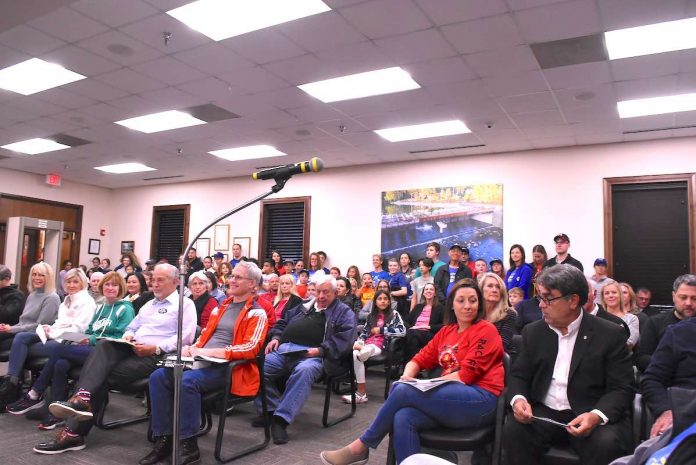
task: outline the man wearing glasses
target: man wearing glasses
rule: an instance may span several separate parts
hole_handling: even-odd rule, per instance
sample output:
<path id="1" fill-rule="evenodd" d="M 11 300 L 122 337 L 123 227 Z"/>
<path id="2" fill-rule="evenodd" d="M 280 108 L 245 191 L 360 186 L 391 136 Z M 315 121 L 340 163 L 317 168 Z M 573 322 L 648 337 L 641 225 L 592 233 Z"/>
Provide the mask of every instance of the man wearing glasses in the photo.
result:
<path id="1" fill-rule="evenodd" d="M 554 237 L 555 249 L 557 255 L 548 260 L 544 266 L 546 268 L 561 264 L 566 264 L 571 265 L 577 268 L 581 271 L 584 271 L 582 263 L 571 256 L 568 252 L 570 244 L 570 240 L 567 234 L 563 233 L 559 233 Z"/>
<path id="2" fill-rule="evenodd" d="M 582 311 L 590 291 L 584 274 L 573 266 L 566 264 L 545 269 L 536 280 L 542 319 L 527 325 L 522 332 L 523 340 L 521 349 L 512 370 L 508 392 L 512 413 L 508 415 L 504 430 L 504 462 L 508 465 L 523 465 L 539 463 L 539 458 L 551 445 L 569 444 L 579 456 L 583 465 L 604 465 L 628 452 L 630 445 L 631 427 L 626 413 L 630 408 L 634 393 L 633 376 L 630 353 L 627 348 L 625 331 L 618 325 L 598 318 Z"/>

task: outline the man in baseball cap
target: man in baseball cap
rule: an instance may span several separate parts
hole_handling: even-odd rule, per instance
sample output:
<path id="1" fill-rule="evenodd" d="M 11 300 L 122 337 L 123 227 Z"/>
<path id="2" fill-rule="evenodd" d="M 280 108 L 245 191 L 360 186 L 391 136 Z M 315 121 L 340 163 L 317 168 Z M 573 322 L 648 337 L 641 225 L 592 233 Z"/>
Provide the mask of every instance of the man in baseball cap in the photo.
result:
<path id="1" fill-rule="evenodd" d="M 568 235 L 564 233 L 559 233 L 554 238 L 555 247 L 557 255 L 548 260 L 544 266 L 544 268 L 551 267 L 560 264 L 569 264 L 583 271 L 584 271 L 583 265 L 569 254 L 568 251 L 570 244 L 570 240 Z"/>
<path id="2" fill-rule="evenodd" d="M 434 282 L 438 298 L 441 302 L 445 302 L 450 291 L 453 285 L 461 279 L 468 278 L 472 278 L 472 273 L 468 266 L 464 265 L 460 262 L 462 255 L 463 248 L 459 244 L 454 244 L 449 249 L 449 254 L 450 260 L 448 265 L 442 266 L 437 270 L 434 278 Z"/>

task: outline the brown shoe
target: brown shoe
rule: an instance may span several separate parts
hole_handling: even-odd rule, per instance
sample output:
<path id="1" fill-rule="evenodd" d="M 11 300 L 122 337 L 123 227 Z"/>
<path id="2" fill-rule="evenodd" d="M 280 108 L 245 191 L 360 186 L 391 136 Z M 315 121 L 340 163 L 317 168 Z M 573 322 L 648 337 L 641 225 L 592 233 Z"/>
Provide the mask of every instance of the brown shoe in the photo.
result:
<path id="1" fill-rule="evenodd" d="M 66 428 L 64 428 L 57 433 L 55 440 L 39 444 L 33 448 L 34 452 L 51 455 L 58 454 L 68 451 L 75 451 L 84 449 L 86 447 L 83 436 L 69 434 Z"/>
<path id="2" fill-rule="evenodd" d="M 368 462 L 369 456 L 369 449 L 362 454 L 353 454 L 348 446 L 341 449 L 332 451 L 322 451 L 320 455 L 323 464 L 328 465 L 362 465 Z"/>
<path id="3" fill-rule="evenodd" d="M 54 402 L 49 405 L 49 410 L 52 415 L 60 419 L 70 419 L 72 418 L 78 421 L 85 421 L 93 419 L 90 402 L 84 400 L 77 395 L 74 395 L 66 401 Z"/>

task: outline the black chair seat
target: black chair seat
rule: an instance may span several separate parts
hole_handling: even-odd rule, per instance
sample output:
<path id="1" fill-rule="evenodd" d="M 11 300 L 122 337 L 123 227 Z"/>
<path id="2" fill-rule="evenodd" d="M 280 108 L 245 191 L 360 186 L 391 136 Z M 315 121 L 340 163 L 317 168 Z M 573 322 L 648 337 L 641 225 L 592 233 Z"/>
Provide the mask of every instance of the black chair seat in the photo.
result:
<path id="1" fill-rule="evenodd" d="M 542 457 L 542 463 L 545 465 L 580 465 L 580 459 L 573 449 L 568 446 L 564 447 L 559 446 L 555 446 L 550 448 L 548 452 Z"/>
<path id="2" fill-rule="evenodd" d="M 27 369 L 33 372 L 39 372 L 47 362 L 49 360 L 48 357 L 33 357 L 28 360 L 26 364 Z"/>
<path id="3" fill-rule="evenodd" d="M 495 428 L 492 424 L 489 428 L 467 428 L 461 429 L 437 428 L 421 431 L 419 434 L 422 446 L 435 449 L 444 450 L 472 450 L 478 447 L 482 444 L 493 440 L 495 432 Z"/>
<path id="4" fill-rule="evenodd" d="M 0 362 L 5 362 L 9 361 L 10 349 L 6 349 L 8 350 L 4 350 L 0 351 Z"/>

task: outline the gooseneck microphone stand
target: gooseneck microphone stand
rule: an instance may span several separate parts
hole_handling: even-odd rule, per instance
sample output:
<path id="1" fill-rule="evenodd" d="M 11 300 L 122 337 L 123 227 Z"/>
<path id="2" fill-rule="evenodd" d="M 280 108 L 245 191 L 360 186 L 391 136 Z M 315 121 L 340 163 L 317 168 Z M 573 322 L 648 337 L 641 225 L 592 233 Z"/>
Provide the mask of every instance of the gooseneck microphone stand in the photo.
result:
<path id="1" fill-rule="evenodd" d="M 189 243 L 184 252 L 179 269 L 179 309 L 177 321 L 177 341 L 176 360 L 173 366 L 174 389 L 173 412 L 173 433 L 172 464 L 177 465 L 180 463 L 179 445 L 180 431 L 180 406 L 181 388 L 184 366 L 181 360 L 183 323 L 183 313 L 184 291 L 187 271 L 186 268 L 186 262 L 189 251 L 204 232 L 220 221 L 281 190 L 287 181 L 293 175 L 288 173 L 283 173 L 274 179 L 275 185 L 268 191 L 219 216 L 198 232 L 193 239 Z"/>

